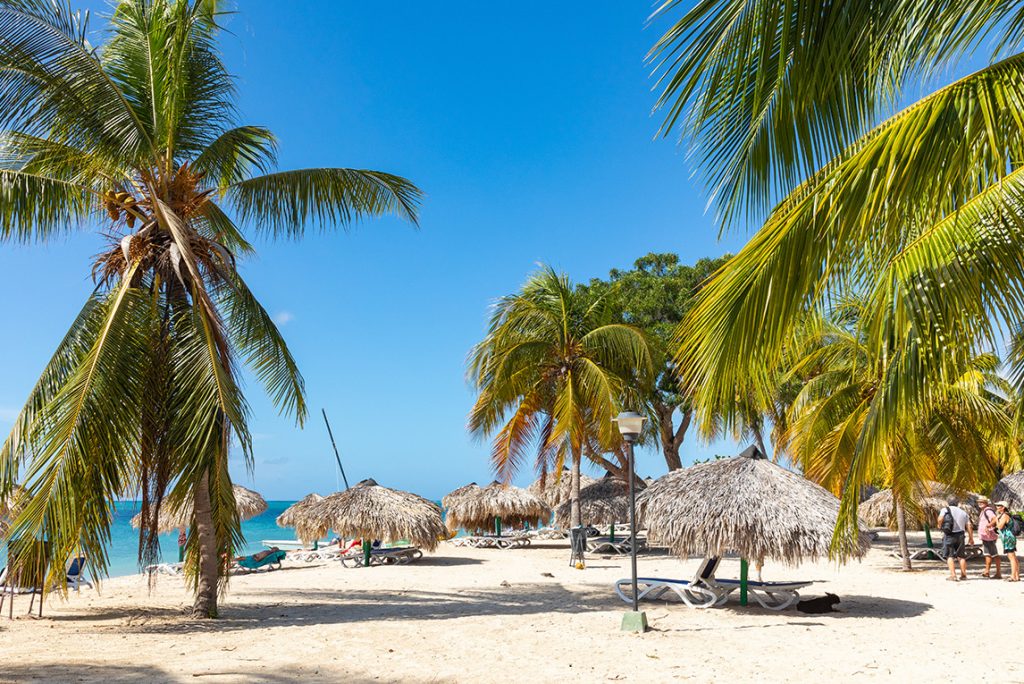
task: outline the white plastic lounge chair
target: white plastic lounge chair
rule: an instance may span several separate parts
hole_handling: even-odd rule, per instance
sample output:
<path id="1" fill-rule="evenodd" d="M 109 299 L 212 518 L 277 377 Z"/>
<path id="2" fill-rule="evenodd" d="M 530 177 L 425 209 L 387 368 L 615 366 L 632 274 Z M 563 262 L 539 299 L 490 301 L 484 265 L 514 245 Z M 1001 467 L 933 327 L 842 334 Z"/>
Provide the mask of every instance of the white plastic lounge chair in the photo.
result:
<path id="1" fill-rule="evenodd" d="M 158 574 L 165 574 L 173 576 L 177 576 L 183 574 L 184 563 L 180 562 L 175 563 L 165 563 L 150 565 L 146 567 L 146 572 L 149 574 L 157 573 Z"/>
<path id="2" fill-rule="evenodd" d="M 617 535 L 614 541 L 609 537 L 592 537 L 587 539 L 587 550 L 591 553 L 597 554 L 604 553 L 623 555 L 631 553 L 631 540 L 629 536 L 623 535 Z M 637 542 L 637 551 L 640 552 L 646 547 L 646 541 L 642 538 L 638 537 Z"/>
<path id="3" fill-rule="evenodd" d="M 423 557 L 423 553 L 418 547 L 395 547 L 371 549 L 370 566 L 381 565 L 407 564 Z M 340 559 L 343 566 L 353 568 L 365 566 L 365 555 L 361 548 L 355 547 L 348 552 L 342 555 Z"/>
<path id="4" fill-rule="evenodd" d="M 67 569 L 66 573 L 68 588 L 73 589 L 78 592 L 82 586 L 93 587 L 93 585 L 85 579 L 86 556 L 82 555 L 72 559 Z"/>
<path id="5" fill-rule="evenodd" d="M 723 605 L 732 593 L 740 588 L 740 580 L 715 578 L 715 573 L 720 562 L 719 557 L 710 557 L 703 561 L 693 581 L 653 578 L 638 578 L 638 599 L 657 599 L 671 589 L 686 605 L 695 608 L 705 608 Z M 772 610 L 783 610 L 799 601 L 799 590 L 811 585 L 813 582 L 767 582 L 747 580 L 748 595 L 764 608 Z M 631 578 L 618 580 L 615 586 L 616 592 L 622 600 L 628 603 L 632 602 Z"/>

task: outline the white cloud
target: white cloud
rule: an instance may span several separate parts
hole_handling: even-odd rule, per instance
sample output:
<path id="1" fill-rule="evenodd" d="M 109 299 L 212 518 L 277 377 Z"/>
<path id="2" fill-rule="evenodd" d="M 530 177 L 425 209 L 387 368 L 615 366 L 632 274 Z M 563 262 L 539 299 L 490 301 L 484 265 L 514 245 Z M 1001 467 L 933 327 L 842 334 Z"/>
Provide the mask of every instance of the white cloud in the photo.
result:
<path id="1" fill-rule="evenodd" d="M 290 311 L 282 310 L 275 314 L 273 318 L 276 325 L 281 326 L 286 325 L 294 319 L 294 315 Z"/>

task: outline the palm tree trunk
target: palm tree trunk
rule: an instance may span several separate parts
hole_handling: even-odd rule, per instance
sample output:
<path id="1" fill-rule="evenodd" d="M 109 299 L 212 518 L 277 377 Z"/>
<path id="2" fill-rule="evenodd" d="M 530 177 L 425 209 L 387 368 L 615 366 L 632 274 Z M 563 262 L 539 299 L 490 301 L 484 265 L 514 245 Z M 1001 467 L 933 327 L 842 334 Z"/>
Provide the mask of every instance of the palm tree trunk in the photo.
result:
<path id="1" fill-rule="evenodd" d="M 192 611 L 192 618 L 214 618 L 218 617 L 217 598 L 219 571 L 217 552 L 218 546 L 212 515 L 209 479 L 208 471 L 201 478 L 195 489 L 194 508 L 199 554 L 197 591 Z"/>
<path id="2" fill-rule="evenodd" d="M 570 527 L 577 527 L 581 525 L 580 490 L 581 456 L 578 450 L 574 450 L 572 456 L 571 482 L 570 499 Z"/>
<path id="3" fill-rule="evenodd" d="M 682 465 L 679 452 L 682 439 L 686 432 L 690 419 L 690 412 L 684 413 L 681 425 L 678 430 L 674 427 L 672 417 L 675 408 L 659 404 L 654 407 L 659 417 L 659 435 L 664 457 L 669 471 L 681 469 Z"/>
<path id="4" fill-rule="evenodd" d="M 907 539 L 906 518 L 905 508 L 900 500 L 896 498 L 895 503 L 898 537 L 903 567 L 903 571 L 911 571 L 912 567 Z"/>

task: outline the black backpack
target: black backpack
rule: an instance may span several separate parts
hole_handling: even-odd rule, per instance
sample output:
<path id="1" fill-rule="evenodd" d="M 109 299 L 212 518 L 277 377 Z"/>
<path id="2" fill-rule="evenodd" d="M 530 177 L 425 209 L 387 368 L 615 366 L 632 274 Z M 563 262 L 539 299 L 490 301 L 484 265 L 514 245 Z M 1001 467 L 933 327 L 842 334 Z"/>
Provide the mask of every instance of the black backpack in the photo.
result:
<path id="1" fill-rule="evenodd" d="M 949 535 L 953 535 L 954 526 L 954 522 L 951 510 L 948 506 L 945 510 L 941 524 L 941 529 L 944 534 Z"/>
<path id="2" fill-rule="evenodd" d="M 1018 513 L 1010 514 L 1010 520 L 1009 522 L 1011 530 L 1015 537 L 1020 537 L 1024 532 L 1024 518 Z"/>

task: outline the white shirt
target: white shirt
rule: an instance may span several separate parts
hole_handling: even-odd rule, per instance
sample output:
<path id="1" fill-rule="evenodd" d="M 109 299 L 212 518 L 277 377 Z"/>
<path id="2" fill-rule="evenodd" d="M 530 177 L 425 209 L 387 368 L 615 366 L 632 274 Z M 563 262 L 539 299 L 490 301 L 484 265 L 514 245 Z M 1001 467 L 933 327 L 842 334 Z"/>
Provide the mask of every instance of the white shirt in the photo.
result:
<path id="1" fill-rule="evenodd" d="M 939 520 L 941 521 L 944 517 L 947 510 L 951 511 L 953 522 L 953 532 L 958 533 L 965 532 L 969 519 L 968 513 L 958 506 L 953 506 L 951 507 L 944 507 L 939 514 Z"/>

